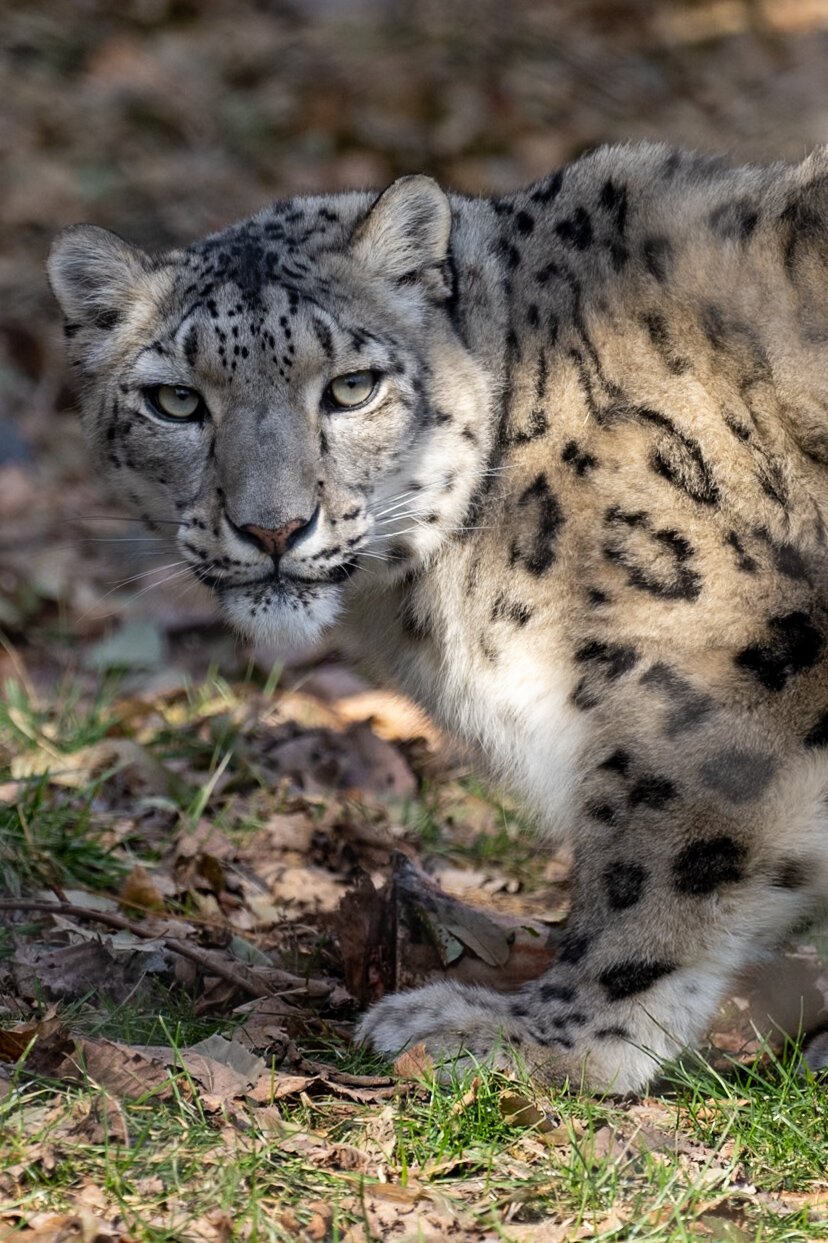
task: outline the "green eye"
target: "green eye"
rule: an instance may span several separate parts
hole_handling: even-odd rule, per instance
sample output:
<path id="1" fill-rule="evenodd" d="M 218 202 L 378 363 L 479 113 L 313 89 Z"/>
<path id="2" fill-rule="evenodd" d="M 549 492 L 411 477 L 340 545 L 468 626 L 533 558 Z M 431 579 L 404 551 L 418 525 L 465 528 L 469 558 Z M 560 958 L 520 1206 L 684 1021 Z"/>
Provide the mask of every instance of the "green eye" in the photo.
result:
<path id="1" fill-rule="evenodd" d="M 369 399 L 377 388 L 378 378 L 376 372 L 369 370 L 364 370 L 344 374 L 333 379 L 328 386 L 326 393 L 332 404 L 340 408 L 352 408 L 362 405 Z"/>
<path id="2" fill-rule="evenodd" d="M 191 388 L 183 385 L 160 385 L 147 391 L 147 400 L 156 413 L 168 418 L 184 420 L 191 419 L 202 410 L 203 402 L 199 393 Z"/>

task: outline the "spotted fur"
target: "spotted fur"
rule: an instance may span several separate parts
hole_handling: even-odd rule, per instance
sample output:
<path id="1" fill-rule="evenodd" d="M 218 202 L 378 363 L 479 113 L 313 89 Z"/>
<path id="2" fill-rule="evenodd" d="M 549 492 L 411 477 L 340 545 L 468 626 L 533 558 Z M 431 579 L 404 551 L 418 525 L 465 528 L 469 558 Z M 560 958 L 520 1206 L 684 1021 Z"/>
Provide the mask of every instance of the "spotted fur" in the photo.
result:
<path id="1" fill-rule="evenodd" d="M 511 1046 L 544 1074 L 620 1091 L 641 1089 L 661 1063 L 698 1038 L 732 974 L 824 900 L 828 887 L 828 599 L 825 532 L 828 503 L 828 152 L 817 152 L 799 165 L 741 168 L 656 146 L 601 149 L 525 190 L 487 200 L 450 196 L 425 177 L 404 178 L 382 194 L 343 194 L 284 202 L 189 248 L 149 257 L 103 231 L 80 225 L 56 240 L 49 271 L 67 318 L 68 349 L 83 387 L 85 420 L 98 460 L 149 521 L 173 523 L 181 552 L 239 629 L 274 640 L 311 640 L 336 623 L 343 641 L 465 739 L 525 798 L 545 832 L 572 840 L 576 859 L 572 920 L 554 967 L 514 998 L 442 982 L 384 999 L 362 1020 L 361 1037 L 388 1054 L 423 1039 L 434 1055 L 508 1058 Z M 186 385 L 201 393 L 206 409 L 196 421 L 167 423 L 148 409 L 144 390 L 157 384 Z M 324 395 L 333 377 L 368 368 L 381 382 L 364 411 L 332 410 Z M 249 537 L 250 531 L 296 531 L 278 555 Z"/>

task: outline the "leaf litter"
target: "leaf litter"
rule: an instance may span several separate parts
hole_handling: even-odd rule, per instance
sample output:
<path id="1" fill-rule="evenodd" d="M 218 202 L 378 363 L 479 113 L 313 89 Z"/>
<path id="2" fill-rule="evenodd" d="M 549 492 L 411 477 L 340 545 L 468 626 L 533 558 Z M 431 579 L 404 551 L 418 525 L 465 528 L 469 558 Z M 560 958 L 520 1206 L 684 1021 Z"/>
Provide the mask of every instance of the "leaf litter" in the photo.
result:
<path id="1" fill-rule="evenodd" d="M 538 917 L 514 917 L 509 883 L 479 884 L 499 875 L 488 862 L 467 867 L 464 829 L 451 840 L 459 790 L 452 772 L 427 814 L 441 827 L 441 846 L 455 862 L 430 850 L 382 767 L 376 784 L 344 785 L 335 765 L 325 794 L 285 775 L 273 794 L 255 777 L 257 749 L 272 751 L 260 714 L 243 692 L 225 685 L 221 692 L 224 714 L 246 745 L 193 816 L 193 790 L 214 761 L 197 744 L 202 729 L 218 717 L 215 700 L 195 705 L 181 694 L 166 696 L 153 712 L 129 710 L 158 765 L 171 765 L 185 794 L 160 838 L 129 816 L 129 799 L 147 787 L 118 768 L 100 770 L 97 750 L 73 752 L 69 785 L 60 736 L 38 771 L 56 805 L 79 790 L 94 787 L 94 810 L 115 856 L 124 858 L 120 884 L 109 892 L 42 887 L 2 907 L 12 943 L 0 979 L 25 1010 L 0 1029 L 0 1067 L 7 1067 L 15 1093 L 27 1082 L 51 1085 L 51 1105 L 39 1103 L 29 1120 L 46 1128 L 47 1138 L 1 1175 L 7 1194 L 34 1169 L 56 1169 L 74 1144 L 130 1150 L 139 1132 L 134 1109 L 194 1107 L 228 1150 L 264 1151 L 341 1182 L 336 1209 L 347 1224 L 341 1238 L 494 1240 L 492 1188 L 474 1172 L 481 1158 L 475 1145 L 407 1164 L 400 1182 L 399 1110 L 421 1107 L 436 1091 L 433 1068 L 422 1046 L 403 1053 L 389 1074 L 341 1069 L 330 1062 L 330 1044 L 347 1038 L 356 1005 L 439 974 L 514 989 L 552 961 L 565 924 L 566 865 L 549 869 L 545 891 L 533 890 Z M 589 1223 L 560 1213 L 529 1227 L 519 1220 L 526 1205 L 550 1197 L 555 1167 L 577 1151 L 584 1168 L 612 1169 L 631 1185 L 659 1161 L 708 1198 L 692 1209 L 700 1237 L 748 1237 L 735 1154 L 728 1140 L 713 1147 L 677 1129 L 676 1109 L 656 1098 L 626 1103 L 603 1125 L 586 1125 L 522 1083 L 502 1083 L 491 1106 L 510 1139 L 498 1157 L 499 1181 L 511 1180 L 511 1199 L 497 1208 L 509 1238 L 577 1239 L 623 1229 L 627 1217 L 617 1204 Z M 822 948 L 802 943 L 734 990 L 710 1031 L 710 1053 L 750 1059 L 763 1036 L 780 1035 L 775 1014 L 791 1024 L 793 989 L 814 1025 L 826 1017 Z M 133 1041 L 88 1031 L 90 1015 L 127 1003 L 163 1015 L 165 1000 L 178 989 L 191 998 L 195 1012 L 225 1025 L 200 1040 Z M 33 1238 L 130 1238 L 103 1192 L 101 1217 L 94 1207 L 26 1225 Z M 265 710 L 277 733 L 311 737 L 320 757 L 324 746 L 306 688 L 300 702 L 305 725 L 290 720 L 278 693 Z M 464 1126 L 490 1089 L 478 1076 L 456 1095 L 447 1111 L 448 1125 Z M 285 1225 L 297 1238 L 328 1237 L 332 1219 L 330 1205 Z M 825 1200 L 814 1190 L 811 1202 L 778 1194 L 775 1212 L 820 1214 Z M 170 718 L 196 736 L 188 755 L 166 750 Z M 476 905 L 443 889 L 436 878 L 444 874 L 460 895 L 475 890 Z M 337 701 L 319 701 L 319 710 L 332 730 Z M 651 1210 L 653 1230 L 671 1219 L 672 1207 Z M 218 1220 L 191 1237 L 222 1238 Z M 66 1012 L 69 1003 L 85 1012 L 80 1028 Z M 125 728 L 115 700 L 109 729 Z M 410 740 L 384 738 L 405 757 Z M 529 882 L 519 869 L 512 878 L 524 895 Z M 473 887 L 456 880 L 464 869 L 474 872 Z M 176 1205 L 165 1204 L 165 1221 L 175 1221 Z"/>

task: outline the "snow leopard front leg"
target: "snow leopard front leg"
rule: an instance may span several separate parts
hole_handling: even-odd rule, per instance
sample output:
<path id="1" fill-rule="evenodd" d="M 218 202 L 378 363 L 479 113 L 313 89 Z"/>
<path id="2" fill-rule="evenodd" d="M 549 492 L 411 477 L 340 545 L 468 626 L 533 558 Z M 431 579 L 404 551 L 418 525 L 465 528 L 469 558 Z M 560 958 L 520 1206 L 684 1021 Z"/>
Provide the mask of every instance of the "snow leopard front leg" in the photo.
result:
<path id="1" fill-rule="evenodd" d="M 724 720 L 688 745 L 672 746 L 672 761 L 666 766 L 659 748 L 643 751 L 640 732 L 619 745 L 593 748 L 591 767 L 580 790 L 572 914 L 558 958 L 546 974 L 511 996 L 444 981 L 382 999 L 361 1021 L 358 1037 L 389 1056 L 422 1041 L 436 1061 L 464 1055 L 501 1066 L 517 1061 L 547 1079 L 591 1090 L 640 1091 L 663 1064 L 700 1039 L 732 975 L 755 956 L 757 947 L 777 942 L 813 905 L 826 880 L 824 791 L 828 750 L 798 746 L 793 757 L 768 744 L 769 731 L 742 730 Z"/>

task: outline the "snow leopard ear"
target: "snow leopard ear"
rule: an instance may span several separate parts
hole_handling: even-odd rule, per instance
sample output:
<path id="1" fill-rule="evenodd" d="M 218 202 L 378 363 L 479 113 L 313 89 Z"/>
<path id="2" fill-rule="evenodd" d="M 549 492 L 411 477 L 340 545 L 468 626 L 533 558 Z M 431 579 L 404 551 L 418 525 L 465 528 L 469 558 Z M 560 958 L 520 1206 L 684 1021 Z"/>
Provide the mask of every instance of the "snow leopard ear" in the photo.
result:
<path id="1" fill-rule="evenodd" d="M 357 227 L 351 239 L 351 254 L 362 266 L 395 283 L 422 282 L 432 297 L 445 298 L 451 294 L 449 245 L 452 217 L 448 198 L 436 181 L 424 174 L 401 177 L 383 192 Z"/>
<path id="2" fill-rule="evenodd" d="M 80 224 L 68 227 L 60 232 L 53 242 L 47 264 L 48 273 L 52 289 L 65 315 L 67 326 L 90 327 L 105 331 L 114 327 L 133 300 L 138 286 L 151 269 L 153 263 L 147 255 L 108 230 L 96 226 Z"/>

